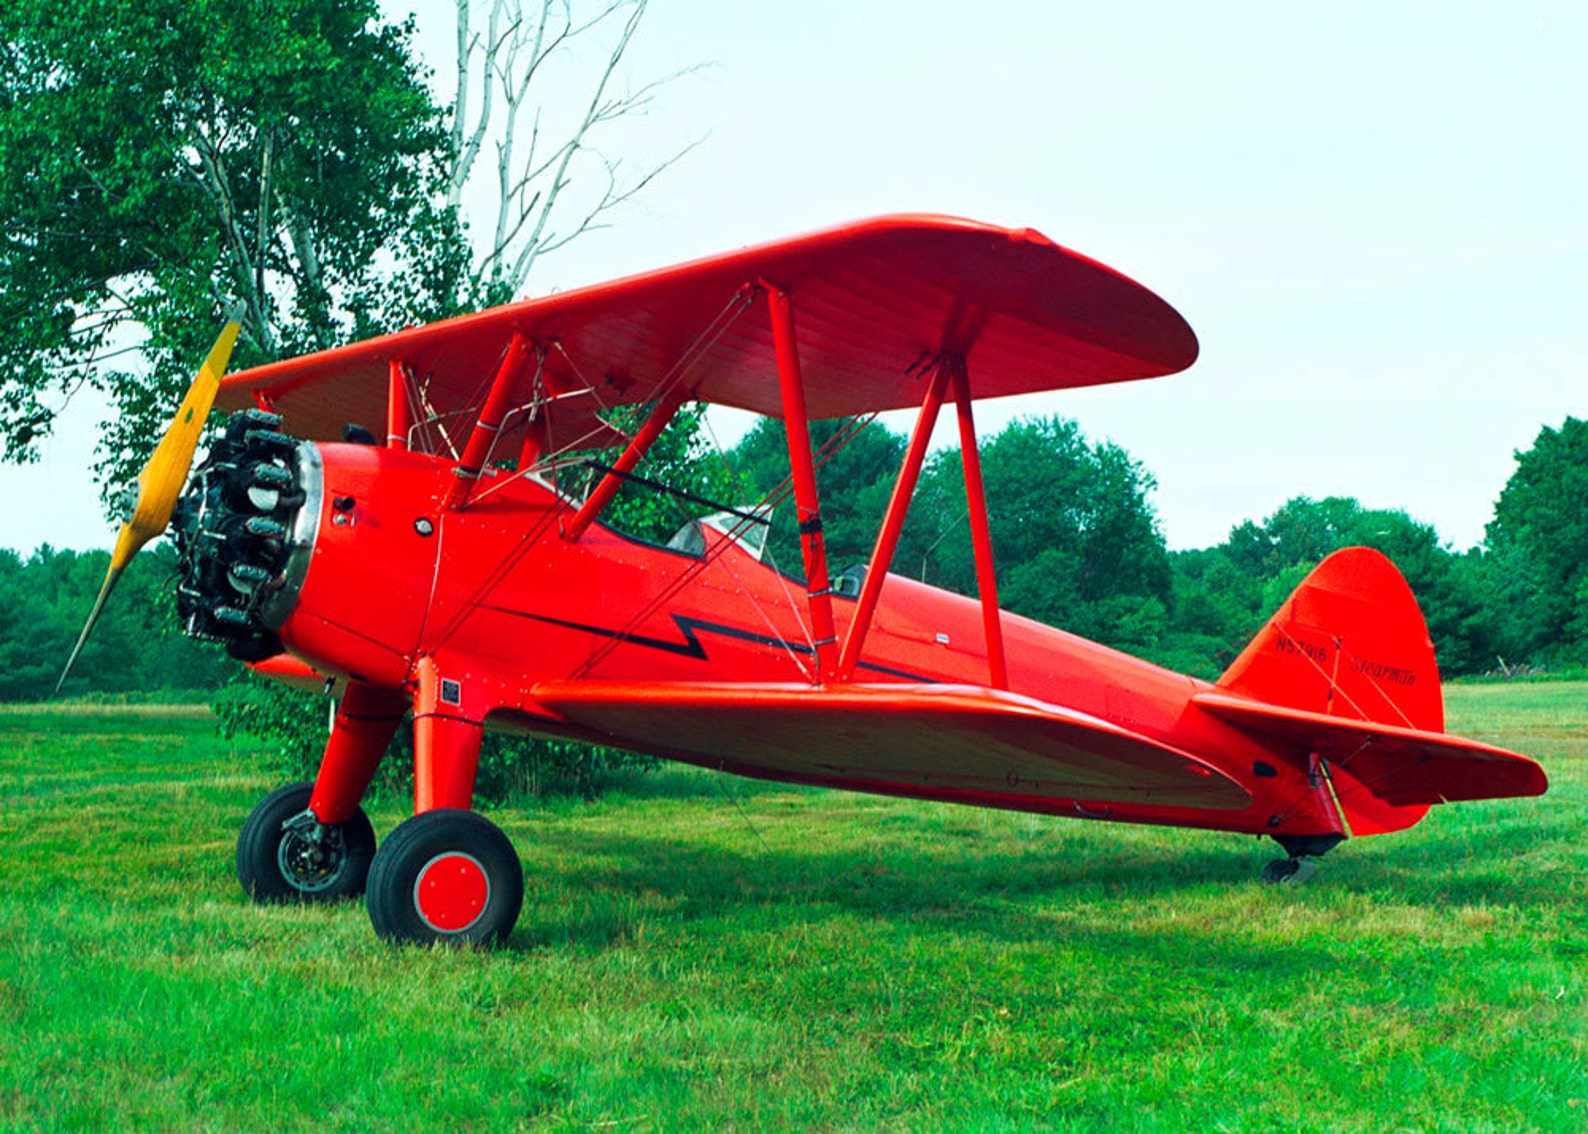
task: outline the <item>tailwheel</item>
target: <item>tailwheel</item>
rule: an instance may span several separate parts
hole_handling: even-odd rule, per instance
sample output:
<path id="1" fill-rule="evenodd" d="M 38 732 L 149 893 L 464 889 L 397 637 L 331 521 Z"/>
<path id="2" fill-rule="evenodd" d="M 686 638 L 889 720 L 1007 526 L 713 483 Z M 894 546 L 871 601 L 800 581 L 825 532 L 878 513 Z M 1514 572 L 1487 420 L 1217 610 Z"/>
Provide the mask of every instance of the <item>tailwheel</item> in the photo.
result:
<path id="1" fill-rule="evenodd" d="M 1291 858 L 1274 860 L 1265 865 L 1261 873 L 1261 882 L 1271 885 L 1300 885 L 1311 879 L 1317 870 L 1316 860 L 1310 857 L 1293 857 Z"/>
<path id="2" fill-rule="evenodd" d="M 400 943 L 490 944 L 507 938 L 517 919 L 523 899 L 523 868 L 509 839 L 493 822 L 470 810 L 439 809 L 418 814 L 397 827 L 378 850 L 369 877 L 367 907 L 374 930 L 383 938 Z"/>
<path id="3" fill-rule="evenodd" d="M 1300 885 L 1310 880 L 1316 872 L 1318 859 L 1344 841 L 1346 835 L 1337 832 L 1305 835 L 1274 835 L 1274 839 L 1289 857 L 1268 863 L 1261 872 L 1261 882 L 1271 885 Z"/>
<path id="4" fill-rule="evenodd" d="M 246 818 L 238 837 L 236 856 L 237 876 L 245 892 L 257 903 L 329 902 L 358 896 L 363 890 L 377 846 L 373 830 L 362 808 L 343 824 L 322 824 L 308 808 L 314 785 L 304 782 L 284 786 L 263 799 Z"/>

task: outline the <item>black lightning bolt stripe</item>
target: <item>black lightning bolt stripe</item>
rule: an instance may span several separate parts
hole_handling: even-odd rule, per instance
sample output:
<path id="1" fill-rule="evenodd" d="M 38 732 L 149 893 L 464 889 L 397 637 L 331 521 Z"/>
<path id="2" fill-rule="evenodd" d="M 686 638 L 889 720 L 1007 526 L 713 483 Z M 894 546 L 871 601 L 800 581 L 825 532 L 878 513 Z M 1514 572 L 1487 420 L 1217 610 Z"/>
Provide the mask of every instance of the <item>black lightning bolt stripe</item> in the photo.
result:
<path id="1" fill-rule="evenodd" d="M 700 637 L 701 632 L 734 640 L 784 649 L 807 657 L 814 652 L 809 644 L 787 641 L 778 636 L 762 634 L 742 628 L 674 613 L 670 615 L 683 637 L 683 641 L 675 641 L 522 611 L 516 611 L 494 606 L 483 607 L 499 613 L 587 633 L 599 637 L 703 661 L 709 660 L 709 655 Z M 857 668 L 925 684 L 936 683 L 934 679 L 903 670 L 861 661 Z"/>

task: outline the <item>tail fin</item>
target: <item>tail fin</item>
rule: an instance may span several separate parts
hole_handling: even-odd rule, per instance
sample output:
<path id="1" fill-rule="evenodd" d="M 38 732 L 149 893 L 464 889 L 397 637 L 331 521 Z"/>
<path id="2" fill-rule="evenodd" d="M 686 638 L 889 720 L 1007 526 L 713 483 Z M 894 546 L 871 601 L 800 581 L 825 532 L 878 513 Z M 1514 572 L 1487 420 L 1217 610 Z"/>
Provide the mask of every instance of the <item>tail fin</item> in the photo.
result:
<path id="1" fill-rule="evenodd" d="M 1445 734 L 1442 696 L 1433 647 L 1420 609 L 1405 579 L 1385 556 L 1369 548 L 1348 548 L 1329 555 L 1298 587 L 1218 681 L 1218 689 L 1193 699 L 1203 709 L 1307 761 L 1313 753 L 1326 759 L 1333 796 L 1352 835 L 1402 830 L 1420 820 L 1431 804 L 1445 801 L 1542 794 L 1548 784 L 1541 767 L 1527 758 L 1482 743 Z"/>
<path id="2" fill-rule="evenodd" d="M 1336 716 L 1434 732 L 1444 729 L 1443 701 L 1432 641 L 1414 594 L 1392 562 L 1376 550 L 1358 547 L 1340 550 L 1329 556 L 1302 582 L 1217 682 L 1219 688 L 1276 705 Z"/>

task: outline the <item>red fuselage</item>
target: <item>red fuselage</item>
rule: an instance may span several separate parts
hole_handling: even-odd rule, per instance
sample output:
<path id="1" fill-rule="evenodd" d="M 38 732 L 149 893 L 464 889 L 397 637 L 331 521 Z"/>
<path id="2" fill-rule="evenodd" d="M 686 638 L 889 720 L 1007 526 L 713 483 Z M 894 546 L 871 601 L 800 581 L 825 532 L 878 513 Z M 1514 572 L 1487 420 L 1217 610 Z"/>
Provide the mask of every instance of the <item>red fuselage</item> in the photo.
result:
<path id="1" fill-rule="evenodd" d="M 324 483 L 304 507 L 297 534 L 308 555 L 291 592 L 277 599 L 275 628 L 286 647 L 323 673 L 384 687 L 415 689 L 421 659 L 442 660 L 444 673 L 461 675 L 460 707 L 493 727 L 611 744 L 612 737 L 573 723 L 535 699 L 536 685 L 556 681 L 813 683 L 814 654 L 802 614 L 802 584 L 780 573 L 723 533 L 706 527 L 704 555 L 658 547 L 596 525 L 572 541 L 562 531 L 575 506 L 537 478 L 501 473 L 483 480 L 466 509 L 444 509 L 454 465 L 429 456 L 359 445 L 317 445 Z M 1010 692 L 1084 713 L 1202 758 L 1252 793 L 1251 805 L 1238 809 L 1113 803 L 1105 806 L 973 780 L 974 775 L 903 777 L 833 773 L 813 750 L 808 760 L 748 763 L 731 752 L 680 757 L 754 776 L 1048 813 L 1300 837 L 1339 833 L 1339 821 L 1308 768 L 1190 703 L 1211 686 L 1028 619 L 1003 616 Z M 959 686 L 987 684 L 988 662 L 979 603 L 889 574 L 855 677 L 856 682 Z M 834 605 L 840 635 L 846 631 L 856 604 L 839 592 Z"/>

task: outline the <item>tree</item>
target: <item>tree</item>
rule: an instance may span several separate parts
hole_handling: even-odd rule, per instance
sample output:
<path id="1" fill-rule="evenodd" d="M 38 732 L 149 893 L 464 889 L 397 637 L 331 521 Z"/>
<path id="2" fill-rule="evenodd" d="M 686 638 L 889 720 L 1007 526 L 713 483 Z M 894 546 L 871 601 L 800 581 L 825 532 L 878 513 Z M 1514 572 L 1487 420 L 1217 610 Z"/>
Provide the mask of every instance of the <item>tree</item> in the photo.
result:
<path id="1" fill-rule="evenodd" d="M 457 0 L 457 99 L 446 112 L 433 102 L 411 47 L 412 26 L 384 23 L 376 0 L 154 0 L 14 0 L 0 8 L 0 311 L 9 332 L 0 347 L 0 460 L 30 460 L 64 404 L 84 385 L 107 390 L 115 410 L 104 426 L 97 469 L 108 497 L 136 471 L 219 321 L 231 315 L 244 325 L 236 364 L 246 366 L 512 298 L 540 258 L 601 224 L 691 147 L 633 169 L 611 155 L 621 123 L 643 116 L 672 75 L 629 86 L 622 67 L 645 12 L 645 0 L 618 0 L 578 13 L 568 0 Z M 563 94 L 587 67 L 582 48 L 597 43 L 605 56 L 575 113 L 561 117 L 543 103 L 548 82 Z M 458 218 L 466 189 L 494 179 L 496 209 L 473 242 Z M 489 144 L 497 156 L 490 178 L 477 160 Z"/>
<path id="2" fill-rule="evenodd" d="M 734 486 L 724 461 L 700 431 L 706 407 L 692 404 L 682 408 L 647 453 L 636 472 L 652 484 L 632 480 L 625 482 L 601 516 L 601 521 L 627 534 L 653 542 L 666 543 L 686 521 L 711 513 L 715 505 L 699 501 L 710 501 L 732 507 Z M 601 470 L 591 470 L 588 475 L 591 482 L 601 475 Z M 657 488 L 653 484 L 664 485 L 676 493 Z M 644 414 L 634 413 L 631 418 L 640 419 Z"/>
<path id="3" fill-rule="evenodd" d="M 1419 601 L 1445 675 L 1468 673 L 1486 668 L 1493 657 L 1490 631 L 1482 614 L 1477 582 L 1469 563 L 1442 546 L 1433 527 L 1414 520 L 1401 510 L 1366 509 L 1354 498 L 1330 497 L 1319 500 L 1296 496 L 1260 523 L 1248 520 L 1235 527 L 1221 547 L 1176 556 L 1174 632 L 1222 640 L 1221 657 L 1242 646 L 1289 593 L 1328 554 L 1348 546 L 1371 546 L 1395 561 Z"/>
<path id="4" fill-rule="evenodd" d="M 685 72 L 650 79 L 633 88 L 623 83 L 622 66 L 646 11 L 646 0 L 609 0 L 592 10 L 565 0 L 456 0 L 456 87 L 449 120 L 450 139 L 446 199 L 453 211 L 462 207 L 466 190 L 478 175 L 478 162 L 488 140 L 493 142 L 495 162 L 486 176 L 492 187 L 488 223 L 476 231 L 472 272 L 487 299 L 501 303 L 519 292 L 539 259 L 603 224 L 613 211 L 631 199 L 694 146 L 687 145 L 661 160 L 632 170 L 608 152 L 607 140 L 624 122 L 646 114 L 660 89 Z M 547 85 L 561 81 L 564 89 L 583 86 L 587 96 L 565 101 L 577 111 L 560 117 L 539 96 Z M 598 70 L 569 75 L 569 67 L 579 67 L 577 49 L 590 43 L 605 55 Z"/>
<path id="5" fill-rule="evenodd" d="M 447 141 L 441 117 L 409 52 L 410 27 L 381 23 L 377 0 L 145 0 L 12 0 L 0 10 L 0 212 L 5 228 L 0 250 L 0 445 L 7 460 L 26 460 L 64 402 L 84 384 L 106 389 L 117 411 L 104 428 L 99 469 L 113 484 L 137 469 L 222 317 L 233 314 L 244 327 L 238 361 L 254 364 L 449 310 L 465 285 L 466 259 L 451 215 L 435 203 Z"/>
<path id="6" fill-rule="evenodd" d="M 1073 420 L 1049 417 L 1015 421 L 980 449 L 1001 603 L 1005 608 L 1122 648 L 1149 652 L 1164 629 L 1171 592 L 1167 551 L 1147 494 L 1156 486 L 1150 473 L 1113 442 L 1090 443 Z M 975 594 L 975 574 L 959 450 L 938 453 L 926 474 L 898 562 L 911 565 L 918 562 L 923 579 L 966 594 Z"/>
<path id="7" fill-rule="evenodd" d="M 1486 530 L 1488 556 L 1485 564 L 1493 607 L 1501 626 L 1500 641 L 1513 661 L 1553 655 L 1576 662 L 1588 662 L 1588 422 L 1568 417 L 1558 429 L 1543 427 L 1530 449 L 1516 454 L 1517 466 L 1498 498 L 1493 519 Z"/>
<path id="8" fill-rule="evenodd" d="M 813 422 L 809 430 L 813 448 L 818 454 L 816 475 L 823 522 L 823 538 L 830 566 L 836 571 L 849 564 L 868 561 L 906 445 L 903 438 L 877 423 L 862 424 L 845 419 Z M 782 493 L 785 503 L 774 511 L 768 542 L 770 559 L 786 572 L 803 575 L 803 560 L 789 480 L 788 436 L 781 420 L 761 418 L 735 447 L 727 461 L 738 478 L 740 502 L 756 503 L 774 493 Z"/>
<path id="9" fill-rule="evenodd" d="M 220 688 L 232 668 L 219 649 L 183 636 L 169 594 L 176 576 L 174 550 L 158 545 L 132 563 L 117 594 L 118 602 L 106 610 L 100 634 L 90 641 L 67 688 L 67 693 L 150 693 L 161 690 L 205 691 Z M 63 663 L 80 622 L 104 575 L 109 557 L 106 552 L 57 551 L 45 545 L 26 558 L 9 551 L 0 551 L 0 701 L 39 701 L 52 695 Z"/>
<path id="10" fill-rule="evenodd" d="M 1154 483 L 1144 468 L 1113 443 L 1090 444 L 1073 421 L 1054 417 L 1015 422 L 980 448 L 1002 607 L 1123 648 L 1149 653 L 1165 630 L 1171 591 L 1165 545 L 1147 496 Z M 904 454 L 906 439 L 874 423 L 854 430 L 848 421 L 813 422 L 812 443 L 819 453 L 818 478 L 826 550 L 832 568 L 869 560 Z M 969 596 L 977 592 L 960 452 L 949 448 L 928 459 L 890 569 Z M 782 423 L 763 418 L 738 445 L 728 459 L 746 487 L 739 498 L 753 501 L 783 485 L 789 467 Z M 802 566 L 792 507 L 775 512 L 770 544 L 774 561 L 787 570 Z"/>
<path id="11" fill-rule="evenodd" d="M 620 65 L 644 14 L 645 0 L 616 0 L 587 18 L 554 0 L 529 13 L 520 0 L 488 0 L 484 38 L 470 30 L 476 0 L 458 0 L 458 94 L 449 114 L 434 105 L 410 46 L 412 27 L 384 24 L 375 0 L 13 0 L 0 11 L 0 218 L 0 309 L 10 332 L 0 344 L 0 456 L 25 461 L 65 400 L 87 383 L 107 390 L 117 410 L 101 441 L 101 479 L 124 484 L 142 462 L 223 314 L 243 324 L 237 364 L 252 365 L 512 297 L 538 259 L 590 230 L 682 153 L 632 177 L 596 145 L 615 122 L 644 111 L 666 78 L 621 91 Z M 261 730 L 301 772 L 311 771 L 323 742 L 319 710 L 287 691 L 238 688 L 219 705 L 228 728 Z M 583 113 L 557 143 L 529 95 L 575 41 L 617 29 Z M 490 237 L 473 250 L 457 213 L 480 151 L 495 129 L 498 206 Z M 55 620 L 32 618 L 12 684 L 33 692 L 43 671 L 24 660 L 63 657 L 71 632 Z M 83 660 L 126 658 L 128 618 L 157 619 L 123 588 Z M 534 767 L 562 768 L 587 787 L 593 771 L 624 760 L 545 744 L 528 751 Z M 690 465 L 698 454 L 698 412 L 690 411 L 660 446 L 661 466 Z M 650 532 L 665 520 L 625 493 L 612 514 Z M 491 766 L 510 767 L 525 747 L 497 741 L 487 752 L 482 787 L 492 792 Z M 0 615 L 20 607 L 7 570 L 0 569 Z M 193 671 L 191 658 L 167 651 L 154 672 Z M 74 624 L 88 603 L 72 589 Z M 111 370 L 106 363 L 132 355 L 137 364 Z"/>

